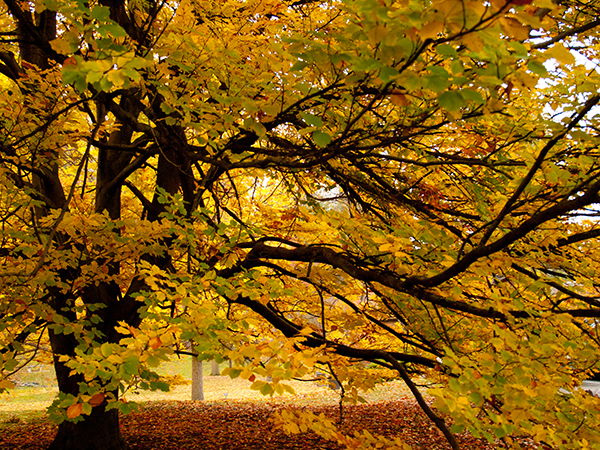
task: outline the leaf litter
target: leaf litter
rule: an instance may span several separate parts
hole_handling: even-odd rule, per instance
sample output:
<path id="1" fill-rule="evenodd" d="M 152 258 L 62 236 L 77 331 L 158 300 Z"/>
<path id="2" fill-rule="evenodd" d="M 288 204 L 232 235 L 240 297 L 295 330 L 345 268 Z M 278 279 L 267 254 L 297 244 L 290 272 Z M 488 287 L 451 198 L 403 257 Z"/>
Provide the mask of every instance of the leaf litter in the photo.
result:
<path id="1" fill-rule="evenodd" d="M 339 410 L 335 402 L 336 395 L 328 389 L 317 392 L 314 388 L 292 396 L 256 399 L 253 392 L 232 394 L 232 398 L 225 398 L 203 402 L 182 400 L 172 400 L 173 396 L 186 398 L 190 390 L 177 389 L 181 394 L 171 393 L 171 400 L 154 400 L 141 403 L 139 411 L 121 417 L 121 427 L 123 435 L 131 450 L 242 450 L 255 449 L 264 450 L 307 449 L 336 450 L 344 448 L 337 443 L 323 439 L 312 432 L 288 435 L 275 425 L 272 420 L 273 413 L 285 408 L 294 408 L 323 414 L 334 421 L 339 419 Z M 377 394 L 377 401 L 371 403 L 344 407 L 343 421 L 339 425 L 340 432 L 351 435 L 357 430 L 367 430 L 371 433 L 388 437 L 400 437 L 415 450 L 445 450 L 450 448 L 442 434 L 426 417 L 412 397 L 385 389 Z M 0 450 L 41 450 L 50 446 L 57 426 L 45 419 L 39 419 L 28 422 L 7 422 L 0 424 Z M 484 440 L 475 438 L 467 432 L 457 436 L 462 449 L 473 450 L 491 450 L 502 447 L 497 443 L 491 444 Z M 537 449 L 531 442 L 522 441 L 523 449 Z M 389 401 L 380 398 L 389 394 Z"/>

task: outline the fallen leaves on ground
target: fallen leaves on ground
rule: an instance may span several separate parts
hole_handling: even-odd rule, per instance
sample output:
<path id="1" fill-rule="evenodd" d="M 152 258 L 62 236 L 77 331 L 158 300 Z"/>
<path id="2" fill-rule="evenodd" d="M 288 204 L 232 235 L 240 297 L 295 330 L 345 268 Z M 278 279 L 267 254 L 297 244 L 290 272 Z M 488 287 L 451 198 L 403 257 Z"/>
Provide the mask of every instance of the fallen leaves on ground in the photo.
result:
<path id="1" fill-rule="evenodd" d="M 279 402 L 250 402 L 232 401 L 210 402 L 175 401 L 147 402 L 135 413 L 122 417 L 122 432 L 131 450 L 233 450 L 256 449 L 264 450 L 305 449 L 340 450 L 338 445 L 322 439 L 311 433 L 296 435 L 287 435 L 274 426 L 270 418 L 274 412 L 287 406 Z M 339 429 L 350 435 L 356 430 L 366 429 L 373 433 L 389 436 L 400 436 L 416 450 L 444 450 L 450 448 L 441 434 L 425 416 L 413 399 L 406 397 L 395 401 L 345 407 L 344 419 Z M 27 423 L 6 423 L 0 425 L 0 450 L 40 450 L 48 447 L 56 431 L 56 426 L 44 420 Z M 491 450 L 497 447 L 463 432 L 458 438 L 462 448 L 472 450 Z M 331 406 L 303 407 L 332 418 L 338 418 L 338 408 Z M 536 449 L 531 445 L 525 448 Z"/>

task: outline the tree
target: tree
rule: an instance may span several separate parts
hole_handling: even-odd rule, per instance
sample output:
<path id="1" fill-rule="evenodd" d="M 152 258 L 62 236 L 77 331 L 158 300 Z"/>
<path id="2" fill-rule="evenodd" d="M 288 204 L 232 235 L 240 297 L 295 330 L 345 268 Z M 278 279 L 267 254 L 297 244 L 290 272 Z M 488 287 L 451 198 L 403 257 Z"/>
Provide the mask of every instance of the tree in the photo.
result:
<path id="1" fill-rule="evenodd" d="M 61 393 L 49 412 L 61 425 L 51 449 L 124 449 L 117 413 L 131 411 L 127 390 L 168 388 L 153 369 L 190 339 L 200 359 L 233 360 L 229 375 L 246 378 L 265 395 L 286 391 L 285 380 L 319 370 L 337 381 L 346 400 L 360 401 L 359 392 L 389 377 L 401 377 L 454 448 L 459 448 L 452 434 L 466 429 L 489 439 L 526 435 L 555 448 L 600 448 L 596 400 L 574 388 L 599 366 L 598 211 L 600 185 L 598 159 L 598 1 L 459 0 L 137 1 L 2 0 L 0 70 L 2 74 L 1 159 L 1 293 L 2 390 L 12 387 L 8 376 L 27 362 L 21 354 L 49 339 Z M 421 374 L 434 385 L 437 409 L 453 417 L 451 427 L 427 406 L 412 379 Z M 291 431 L 293 419 L 314 427 L 312 416 L 282 416 Z"/>
<path id="2" fill-rule="evenodd" d="M 220 370 L 219 365 L 214 359 L 211 364 L 211 376 L 219 376 L 220 374 Z"/>

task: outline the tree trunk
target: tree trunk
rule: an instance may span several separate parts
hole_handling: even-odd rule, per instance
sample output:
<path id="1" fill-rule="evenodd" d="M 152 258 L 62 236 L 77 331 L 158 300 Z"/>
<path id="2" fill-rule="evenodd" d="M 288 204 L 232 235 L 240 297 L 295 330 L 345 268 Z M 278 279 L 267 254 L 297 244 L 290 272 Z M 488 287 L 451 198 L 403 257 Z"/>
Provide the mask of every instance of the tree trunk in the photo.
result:
<path id="1" fill-rule="evenodd" d="M 91 415 L 82 415 L 83 420 L 76 423 L 65 421 L 59 424 L 57 435 L 48 450 L 127 450 L 128 446 L 124 440 L 120 431 L 118 410 L 105 410 L 106 403 L 93 407 Z M 58 360 L 58 355 L 67 354 L 73 354 L 74 347 L 77 343 L 72 335 L 56 334 L 50 328 L 49 333 L 50 341 L 54 356 L 54 365 L 60 392 L 76 395 L 79 390 L 78 383 L 84 380 L 80 376 L 70 376 L 70 369 Z"/>
<path id="2" fill-rule="evenodd" d="M 203 384 L 203 372 L 202 361 L 196 358 L 197 357 L 192 357 L 192 400 L 204 401 Z"/>
<path id="3" fill-rule="evenodd" d="M 212 360 L 211 365 L 211 376 L 219 376 L 220 374 L 219 364 L 214 360 Z"/>
<path id="4" fill-rule="evenodd" d="M 50 445 L 49 450 L 127 450 L 128 448 L 120 432 L 118 410 L 114 409 L 105 412 L 103 405 L 92 408 L 92 413 L 88 416 L 83 416 L 85 420 L 75 423 L 66 421 L 60 424 L 58 430 L 57 434 L 52 444 Z"/>

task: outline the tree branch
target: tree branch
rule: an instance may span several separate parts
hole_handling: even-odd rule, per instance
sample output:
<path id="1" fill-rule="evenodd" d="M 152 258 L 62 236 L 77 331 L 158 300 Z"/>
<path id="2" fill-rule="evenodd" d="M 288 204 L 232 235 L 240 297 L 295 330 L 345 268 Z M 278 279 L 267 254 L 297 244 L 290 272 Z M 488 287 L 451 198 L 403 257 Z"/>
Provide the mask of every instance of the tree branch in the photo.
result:
<path id="1" fill-rule="evenodd" d="M 596 27 L 600 26 L 600 18 L 581 26 L 572 28 L 558 34 L 552 38 L 548 40 L 531 46 L 531 49 L 545 49 L 553 44 L 562 40 L 567 37 L 576 35 L 592 29 Z"/>

